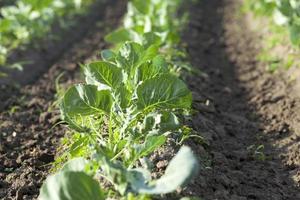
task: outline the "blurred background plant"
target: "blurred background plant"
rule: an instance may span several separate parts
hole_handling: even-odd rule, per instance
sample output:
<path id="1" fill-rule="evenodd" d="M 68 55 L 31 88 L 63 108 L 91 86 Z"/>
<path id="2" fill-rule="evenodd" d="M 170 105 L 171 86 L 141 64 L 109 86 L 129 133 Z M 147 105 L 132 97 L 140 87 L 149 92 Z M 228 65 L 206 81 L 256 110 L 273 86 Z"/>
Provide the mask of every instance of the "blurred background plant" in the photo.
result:
<path id="1" fill-rule="evenodd" d="M 18 0 L 13 4 L 9 5 L 3 6 L 0 10 L 0 66 L 17 68 L 21 69 L 21 65 L 15 65 L 11 63 L 7 63 L 7 59 L 12 52 L 14 50 L 21 47 L 26 44 L 35 40 L 43 37 L 50 32 L 51 29 L 54 22 L 58 22 L 61 27 L 65 27 L 69 24 L 64 20 L 65 16 L 69 16 L 78 13 L 83 12 L 85 7 L 95 0 L 42 0 L 44 1 L 36 0 Z"/>

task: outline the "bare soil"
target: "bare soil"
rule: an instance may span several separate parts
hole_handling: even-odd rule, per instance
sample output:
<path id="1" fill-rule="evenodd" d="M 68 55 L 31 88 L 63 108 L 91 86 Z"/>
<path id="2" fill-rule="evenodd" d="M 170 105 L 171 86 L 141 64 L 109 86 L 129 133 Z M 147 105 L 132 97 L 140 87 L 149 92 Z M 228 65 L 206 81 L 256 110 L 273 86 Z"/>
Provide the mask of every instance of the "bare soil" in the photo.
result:
<path id="1" fill-rule="evenodd" d="M 256 57 L 261 48 L 260 33 L 250 32 L 247 17 L 240 14 L 239 9 L 242 1 L 236 0 L 202 0 L 190 8 L 191 20 L 184 37 L 187 44 L 192 64 L 204 73 L 200 76 L 190 76 L 188 82 L 194 94 L 194 108 L 197 112 L 190 125 L 206 138 L 208 145 L 201 146 L 194 142 L 190 142 L 199 157 L 202 166 L 201 173 L 195 180 L 183 193 L 200 197 L 206 200 L 300 200 L 300 174 L 299 111 L 300 101 L 298 97 L 291 93 L 291 89 L 283 74 L 271 74 L 267 72 L 264 64 L 257 61 Z"/>
<path id="2" fill-rule="evenodd" d="M 111 28 L 116 28 L 124 12 L 126 5 L 124 1 L 110 0 L 112 1 L 101 1 L 102 3 L 95 4 L 90 13 L 86 18 L 80 19 L 81 24 L 78 28 L 73 30 L 73 36 L 65 35 L 57 49 L 55 45 L 51 44 L 44 46 L 44 52 L 34 52 L 30 51 L 30 55 L 35 54 L 36 58 L 32 64 L 33 68 L 25 70 L 24 75 L 17 75 L 17 80 L 22 84 L 17 87 L 11 85 L 1 84 L 0 93 L 0 98 L 1 102 L 0 109 L 0 199 L 7 200 L 13 199 L 22 200 L 20 199 L 29 200 L 37 198 L 40 187 L 48 172 L 56 154 L 60 139 L 65 133 L 64 127 L 55 124 L 60 121 L 59 113 L 56 109 L 55 102 L 57 98 L 56 93 L 56 86 L 55 82 L 58 76 L 63 73 L 62 77 L 59 80 L 60 84 L 65 85 L 71 84 L 78 79 L 79 64 L 90 59 L 96 59 L 99 49 L 108 48 L 103 39 Z"/>

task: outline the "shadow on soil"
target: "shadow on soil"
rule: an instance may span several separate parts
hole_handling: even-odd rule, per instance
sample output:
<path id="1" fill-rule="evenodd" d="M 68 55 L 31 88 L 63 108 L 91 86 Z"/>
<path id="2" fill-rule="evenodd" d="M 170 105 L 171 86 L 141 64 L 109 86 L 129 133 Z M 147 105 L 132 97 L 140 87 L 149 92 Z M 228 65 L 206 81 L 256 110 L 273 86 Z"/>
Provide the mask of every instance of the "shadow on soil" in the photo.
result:
<path id="1" fill-rule="evenodd" d="M 196 143 L 192 144 L 201 161 L 203 167 L 200 174 L 190 188 L 186 189 L 185 194 L 201 197 L 206 200 L 214 199 L 223 200 L 246 200 L 250 199 L 265 200 L 295 200 L 300 199 L 299 192 L 289 176 L 289 172 L 278 157 L 278 149 L 273 148 L 271 139 L 263 133 L 267 124 L 262 115 L 256 110 L 254 97 L 260 102 L 260 96 L 249 96 L 250 92 L 259 91 L 256 83 L 262 80 L 263 76 L 257 73 L 255 42 L 247 28 L 242 15 L 238 15 L 237 9 L 240 4 L 237 0 L 202 0 L 190 8 L 191 20 L 183 40 L 188 44 L 188 50 L 193 66 L 202 71 L 202 75 L 189 77 L 188 83 L 194 94 L 194 109 L 198 112 L 191 123 L 194 129 L 206 138 L 209 145 L 206 149 Z M 261 144 L 263 148 L 259 149 Z"/>

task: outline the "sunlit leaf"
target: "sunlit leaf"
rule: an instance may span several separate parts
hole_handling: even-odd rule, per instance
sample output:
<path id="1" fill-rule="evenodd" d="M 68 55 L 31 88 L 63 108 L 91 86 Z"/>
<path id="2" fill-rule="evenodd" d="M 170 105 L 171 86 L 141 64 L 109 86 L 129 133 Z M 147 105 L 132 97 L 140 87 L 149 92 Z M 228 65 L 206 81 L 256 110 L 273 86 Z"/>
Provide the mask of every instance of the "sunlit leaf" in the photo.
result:
<path id="1" fill-rule="evenodd" d="M 135 154 L 135 160 L 143 157 L 147 156 L 154 151 L 164 144 L 166 141 L 166 136 L 162 135 L 155 135 L 151 136 L 147 136 L 144 143 L 140 144 L 134 146 Z"/>
<path id="2" fill-rule="evenodd" d="M 188 89 L 184 82 L 172 75 L 168 74 L 166 74 L 147 80 L 140 85 L 137 90 L 138 101 L 137 103 L 139 109 L 143 109 L 151 107 L 162 108 L 169 109 L 167 108 L 189 109 L 192 101 L 192 97 L 191 93 Z"/>
<path id="3" fill-rule="evenodd" d="M 103 200 L 105 199 L 98 183 L 94 179 L 83 172 L 65 171 L 58 173 L 54 175 L 49 176 L 41 187 L 39 199 L 42 200 L 81 200 L 85 199 L 96 200 Z"/>
<path id="4" fill-rule="evenodd" d="M 138 77 L 139 75 L 139 81 L 144 81 L 148 79 L 153 78 L 157 76 L 168 72 L 168 65 L 165 60 L 162 56 L 156 56 L 152 61 L 151 63 L 145 63 L 139 67 L 138 71 L 139 71 Z"/>
<path id="5" fill-rule="evenodd" d="M 111 43 L 116 44 L 128 41 L 131 41 L 132 39 L 132 35 L 129 30 L 122 28 L 119 29 L 107 35 L 105 38 L 106 41 Z"/>
<path id="6" fill-rule="evenodd" d="M 83 116 L 88 115 L 96 114 L 102 112 L 110 112 L 110 111 L 112 104 L 112 98 L 110 93 L 108 90 L 104 90 L 98 91 L 97 86 L 91 85 L 84 85 L 80 84 L 70 88 L 65 94 L 61 104 L 61 110 L 63 114 L 67 114 L 68 116 L 83 115 Z"/>
<path id="7" fill-rule="evenodd" d="M 145 173 L 141 171 L 138 173 L 137 171 L 135 177 L 138 179 L 133 183 L 132 188 L 135 192 L 147 194 L 164 194 L 169 193 L 175 191 L 179 187 L 185 186 L 186 183 L 190 181 L 190 179 L 196 175 L 198 171 L 199 166 L 197 160 L 193 154 L 190 148 L 183 146 L 176 155 L 170 162 L 166 170 L 164 175 L 159 179 L 154 181 L 149 181 L 149 177 L 145 175 Z"/>
<path id="8" fill-rule="evenodd" d="M 80 158 L 75 158 L 71 160 L 64 164 L 64 165 L 61 170 L 62 171 L 67 171 L 80 172 L 84 171 L 86 166 L 88 163 L 88 162 L 85 158 L 79 157 Z"/>
<path id="9" fill-rule="evenodd" d="M 98 86 L 102 84 L 107 86 L 111 88 L 111 89 L 115 89 L 121 84 L 123 80 L 122 69 L 111 63 L 107 62 L 100 61 L 98 62 L 94 62 L 89 64 L 85 66 L 84 71 L 86 78 L 87 83 L 92 84 L 98 85 Z"/>

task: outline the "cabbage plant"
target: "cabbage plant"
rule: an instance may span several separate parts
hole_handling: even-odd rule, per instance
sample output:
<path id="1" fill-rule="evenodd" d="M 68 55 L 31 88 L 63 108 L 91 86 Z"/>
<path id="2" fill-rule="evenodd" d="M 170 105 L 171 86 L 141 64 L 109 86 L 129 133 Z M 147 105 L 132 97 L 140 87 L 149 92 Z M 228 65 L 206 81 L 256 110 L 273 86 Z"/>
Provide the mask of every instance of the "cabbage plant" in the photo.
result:
<path id="1" fill-rule="evenodd" d="M 129 8 L 125 21 L 137 18 L 124 27 L 110 34 L 105 38 L 117 44 L 114 49 L 106 49 L 101 52 L 102 59 L 81 66 L 85 79 L 84 83 L 76 84 L 70 87 L 63 96 L 60 105 L 61 116 L 76 136 L 69 150 L 69 161 L 56 173 L 48 177 L 41 189 L 40 200 L 60 199 L 116 199 L 145 200 L 150 199 L 152 195 L 160 195 L 174 192 L 177 188 L 185 186 L 196 174 L 199 168 L 197 160 L 189 147 L 183 146 L 173 158 L 161 177 L 153 180 L 152 172 L 156 171 L 151 161 L 150 156 L 170 140 L 182 135 L 184 131 L 184 127 L 181 122 L 182 113 L 191 110 L 192 95 L 186 84 L 173 72 L 174 64 L 169 58 L 177 55 L 170 55 L 173 51 L 162 51 L 167 47 L 176 42 L 163 35 L 174 26 L 169 14 L 174 12 L 179 5 L 176 1 L 133 1 L 129 1 Z M 131 35 L 132 30 L 141 26 L 140 20 L 145 20 L 150 13 L 168 13 L 159 18 L 154 17 L 150 19 L 153 29 L 138 31 Z M 130 12 L 139 12 L 138 16 L 132 16 Z"/>

